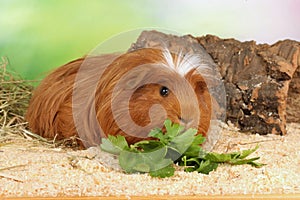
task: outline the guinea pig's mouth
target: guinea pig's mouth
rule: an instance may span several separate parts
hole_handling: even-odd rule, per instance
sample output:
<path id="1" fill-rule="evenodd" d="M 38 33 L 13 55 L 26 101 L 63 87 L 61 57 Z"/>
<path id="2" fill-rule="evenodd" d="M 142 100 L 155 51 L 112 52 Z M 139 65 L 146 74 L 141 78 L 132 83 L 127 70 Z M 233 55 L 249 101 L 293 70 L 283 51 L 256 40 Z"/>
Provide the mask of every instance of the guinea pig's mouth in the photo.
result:
<path id="1" fill-rule="evenodd" d="M 186 119 L 179 116 L 178 115 L 178 120 L 179 118 L 178 123 L 185 128 L 184 129 L 183 131 L 185 131 L 191 128 L 195 128 L 196 129 L 198 128 L 196 124 L 195 126 L 195 120 L 193 119 Z"/>
<path id="2" fill-rule="evenodd" d="M 196 129 L 197 131 L 196 135 L 197 133 L 197 135 L 200 134 L 203 136 L 206 136 L 207 134 L 207 130 L 199 125 L 198 126 L 194 124 L 190 123 L 192 124 L 186 124 L 188 125 L 182 124 L 179 125 L 183 126 L 183 129 L 181 133 L 185 132 L 190 129 Z"/>

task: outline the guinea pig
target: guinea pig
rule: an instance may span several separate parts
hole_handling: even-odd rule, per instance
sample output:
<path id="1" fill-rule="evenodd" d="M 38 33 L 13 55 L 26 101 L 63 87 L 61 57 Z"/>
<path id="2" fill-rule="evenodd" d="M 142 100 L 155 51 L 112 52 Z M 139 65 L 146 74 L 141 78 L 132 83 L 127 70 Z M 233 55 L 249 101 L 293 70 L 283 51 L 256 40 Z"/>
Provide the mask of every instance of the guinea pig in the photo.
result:
<path id="1" fill-rule="evenodd" d="M 100 144 L 102 138 L 108 135 L 124 135 L 129 145 L 148 138 L 149 131 L 154 128 L 162 128 L 164 121 L 168 118 L 174 123 L 180 124 L 186 128 L 196 128 L 199 134 L 206 136 L 210 123 L 212 112 L 212 100 L 206 83 L 201 72 L 208 66 L 202 66 L 197 55 L 180 53 L 176 54 L 165 49 L 146 48 L 120 54 L 110 54 L 80 58 L 60 67 L 47 76 L 35 90 L 29 105 L 26 115 L 30 130 L 46 138 L 64 139 L 73 136 L 78 136 L 81 140 L 80 145 L 85 148 Z"/>

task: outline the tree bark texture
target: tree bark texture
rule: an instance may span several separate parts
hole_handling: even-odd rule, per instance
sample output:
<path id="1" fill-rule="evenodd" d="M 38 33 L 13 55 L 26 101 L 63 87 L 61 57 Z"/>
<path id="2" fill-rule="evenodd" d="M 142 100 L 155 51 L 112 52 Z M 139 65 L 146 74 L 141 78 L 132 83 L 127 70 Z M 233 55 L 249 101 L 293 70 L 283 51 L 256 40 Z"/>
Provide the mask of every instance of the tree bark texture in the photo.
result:
<path id="1" fill-rule="evenodd" d="M 234 39 L 222 39 L 216 36 L 210 35 L 199 37 L 194 37 L 190 35 L 186 35 L 181 37 L 162 33 L 155 31 L 143 31 L 130 50 L 142 48 L 157 47 L 161 46 L 163 41 L 163 48 L 176 49 L 180 48 L 187 52 L 192 52 L 197 53 L 198 49 L 204 49 L 212 58 L 216 64 L 224 84 L 226 92 L 226 120 L 231 122 L 243 131 L 249 131 L 253 133 L 266 134 L 270 133 L 283 135 L 286 134 L 286 122 L 300 122 L 300 42 L 289 40 L 279 41 L 272 45 L 264 44 L 257 44 L 253 41 L 241 42 Z"/>

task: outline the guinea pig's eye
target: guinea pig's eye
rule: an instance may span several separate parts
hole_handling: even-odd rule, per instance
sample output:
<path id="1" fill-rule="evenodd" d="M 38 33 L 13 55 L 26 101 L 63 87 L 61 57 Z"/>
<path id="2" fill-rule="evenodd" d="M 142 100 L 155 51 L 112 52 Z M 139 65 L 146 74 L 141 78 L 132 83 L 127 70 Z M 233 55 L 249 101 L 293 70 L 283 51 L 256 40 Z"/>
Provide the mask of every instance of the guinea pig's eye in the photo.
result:
<path id="1" fill-rule="evenodd" d="M 167 87 L 163 86 L 162 86 L 160 90 L 160 94 L 163 98 L 164 97 L 168 96 L 169 92 L 169 89 Z"/>

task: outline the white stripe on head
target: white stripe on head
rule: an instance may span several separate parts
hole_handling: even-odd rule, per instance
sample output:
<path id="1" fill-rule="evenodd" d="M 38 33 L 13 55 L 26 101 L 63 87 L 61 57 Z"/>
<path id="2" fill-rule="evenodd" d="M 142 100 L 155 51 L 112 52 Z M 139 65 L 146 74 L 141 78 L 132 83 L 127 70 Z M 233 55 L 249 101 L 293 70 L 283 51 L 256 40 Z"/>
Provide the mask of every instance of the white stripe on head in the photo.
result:
<path id="1" fill-rule="evenodd" d="M 209 68 L 209 66 L 208 65 L 201 62 L 202 60 L 200 56 L 196 54 L 192 54 L 188 53 L 184 55 L 183 54 L 181 50 L 177 55 L 177 57 L 175 61 L 172 56 L 170 51 L 168 49 L 164 49 L 163 52 L 163 56 L 166 62 L 166 64 L 165 66 L 174 70 L 179 74 L 184 77 L 187 73 L 194 69 L 197 69 L 197 72 L 199 69 L 199 72 L 203 71 L 203 72 L 208 70 Z"/>

